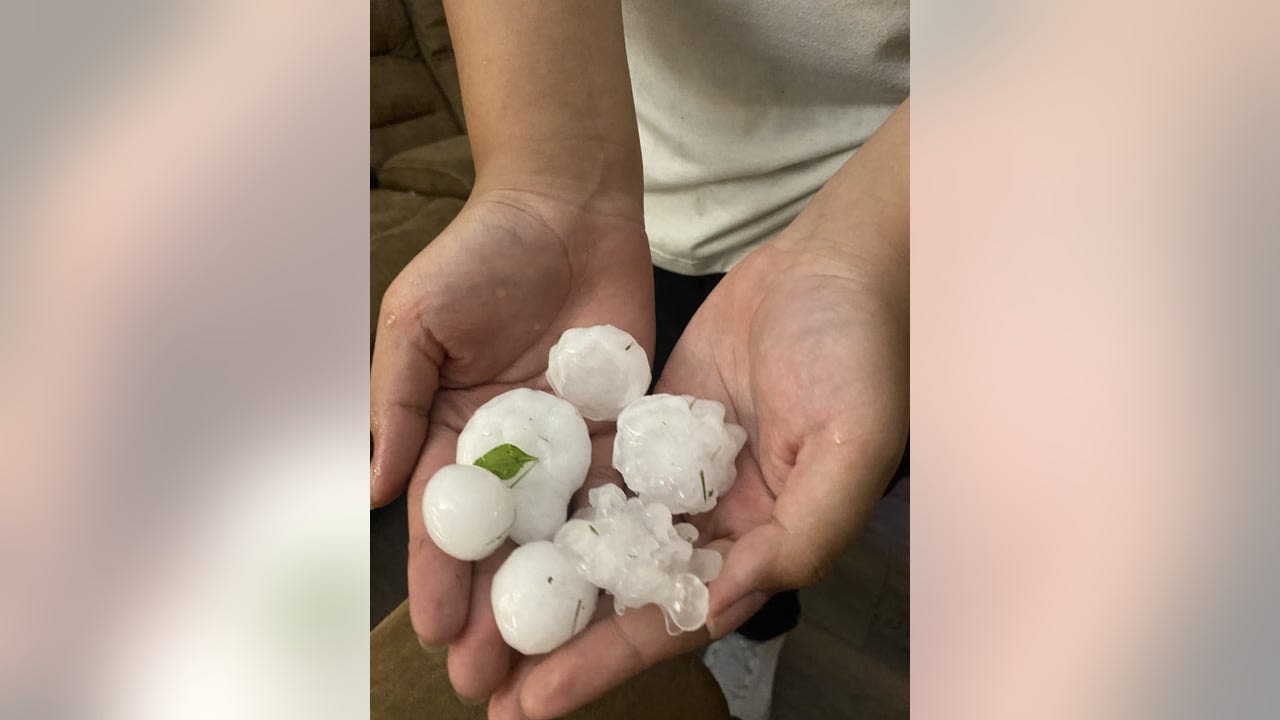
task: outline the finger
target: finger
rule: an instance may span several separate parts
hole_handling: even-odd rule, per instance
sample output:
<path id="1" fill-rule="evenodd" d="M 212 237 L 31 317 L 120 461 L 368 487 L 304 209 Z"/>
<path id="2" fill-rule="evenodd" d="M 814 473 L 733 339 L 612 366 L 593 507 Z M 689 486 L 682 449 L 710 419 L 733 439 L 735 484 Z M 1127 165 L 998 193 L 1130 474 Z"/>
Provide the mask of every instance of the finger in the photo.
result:
<path id="1" fill-rule="evenodd" d="M 807 586 L 821 579 L 864 524 L 880 494 L 891 470 L 875 464 L 859 463 L 862 450 L 832 441 L 816 440 L 803 445 L 775 504 L 771 521 L 748 532 L 737 541 L 725 561 L 720 577 L 712 585 L 709 602 L 712 627 L 718 627 L 718 616 L 752 592 L 761 591 L 770 592 Z"/>
<path id="2" fill-rule="evenodd" d="M 490 697 L 488 708 L 488 720 L 526 720 L 519 702 L 519 689 L 525 678 L 543 661 L 546 656 L 523 657 L 517 662 L 506 680 Z"/>
<path id="3" fill-rule="evenodd" d="M 772 594 L 761 591 L 752 591 L 723 610 L 715 618 L 709 617 L 706 626 L 711 640 L 718 640 L 738 628 L 759 611 L 770 598 Z"/>
<path id="4" fill-rule="evenodd" d="M 591 702 L 628 679 L 657 663 L 706 644 L 710 638 L 705 628 L 672 636 L 667 631 L 662 611 L 656 604 L 630 609 L 620 616 L 614 613 L 608 596 L 603 596 L 592 624 L 568 643 L 544 658 L 521 684 L 520 699 L 524 715 L 534 720 L 560 716 Z M 729 546 L 728 541 L 720 540 L 706 546 L 723 554 Z"/>
<path id="5" fill-rule="evenodd" d="M 740 625 L 749 615 L 740 619 L 736 617 L 740 608 L 751 595 L 760 594 L 765 600 L 777 588 L 769 587 L 775 584 L 769 574 L 785 529 L 771 522 L 752 529 L 737 540 L 725 556 L 722 568 L 718 576 L 709 584 L 708 617 L 707 623 L 712 637 L 718 638 Z"/>
<path id="6" fill-rule="evenodd" d="M 629 610 L 622 617 L 614 614 L 594 623 L 567 644 L 551 654 L 529 672 L 520 684 L 520 705 L 526 717 L 535 720 L 554 718 L 568 713 L 594 700 L 633 676 L 661 661 L 706 644 L 709 639 L 706 629 L 671 636 L 667 633 L 662 611 L 654 604 Z"/>
<path id="7" fill-rule="evenodd" d="M 438 468 L 455 460 L 457 434 L 439 425 L 431 436 L 418 462 L 410 485 L 408 507 L 409 549 L 407 570 L 411 621 L 422 643 L 431 646 L 440 646 L 452 641 L 462 630 L 467 619 L 471 578 L 471 563 L 455 559 L 438 548 L 427 533 L 421 509 L 422 499 L 427 482 Z"/>
<path id="8" fill-rule="evenodd" d="M 544 654 L 532 656 L 521 656 L 506 679 L 490 698 L 489 707 L 489 720 L 525 720 L 527 717 L 520 705 L 520 687 L 529 674 L 551 656 Z M 602 597 L 591 620 L 592 624 L 603 622 L 615 615 L 612 602 L 605 602 Z"/>
<path id="9" fill-rule="evenodd" d="M 370 465 L 370 506 L 378 507 L 389 503 L 403 492 L 424 445 L 428 429 L 428 415 L 439 381 L 438 367 L 444 358 L 444 350 L 417 321 L 415 313 L 404 309 L 390 292 L 383 305 L 371 364 L 370 425 L 373 441 L 373 452 Z"/>
<path id="10" fill-rule="evenodd" d="M 450 645 L 447 662 L 450 681 L 455 691 L 465 699 L 479 700 L 490 696 L 499 686 L 511 668 L 512 652 L 503 640 L 495 620 L 490 597 L 493 576 L 514 548 L 514 544 L 507 542 L 492 555 L 472 565 L 472 582 L 470 590 L 470 605 L 466 623 L 459 637 Z"/>

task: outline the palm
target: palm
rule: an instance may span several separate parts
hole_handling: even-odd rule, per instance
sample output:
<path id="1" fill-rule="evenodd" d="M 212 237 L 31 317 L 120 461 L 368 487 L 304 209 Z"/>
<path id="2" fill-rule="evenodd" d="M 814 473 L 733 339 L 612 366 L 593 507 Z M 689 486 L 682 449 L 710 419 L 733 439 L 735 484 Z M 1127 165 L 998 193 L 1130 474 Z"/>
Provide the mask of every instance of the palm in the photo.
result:
<path id="1" fill-rule="evenodd" d="M 370 469 L 373 504 L 389 502 L 409 484 L 410 559 L 409 564 L 410 615 L 421 638 L 431 644 L 451 643 L 450 676 L 459 692 L 477 697 L 492 691 L 510 669 L 510 651 L 500 638 L 488 600 L 490 579 L 510 550 L 510 544 L 474 566 L 443 554 L 427 537 L 419 508 L 427 479 L 440 467 L 454 461 L 458 433 L 481 403 L 518 385 L 546 389 L 544 375 L 549 350 L 566 328 L 607 323 L 629 330 L 651 352 L 653 341 L 652 279 L 643 229 L 638 223 L 517 197 L 475 197 L 459 217 L 402 271 L 384 300 L 371 373 L 371 425 L 375 447 Z M 595 449 L 612 445 L 603 424 L 591 424 Z M 606 452 L 593 459 L 593 478 L 599 479 L 610 463 Z"/>
<path id="2" fill-rule="evenodd" d="M 445 351 L 439 366 L 439 389 L 432 406 L 431 422 L 458 432 L 478 406 L 496 394 L 516 386 L 547 388 L 544 379 L 548 351 L 565 329 L 607 323 L 627 328 L 649 346 L 653 326 L 651 284 L 642 229 L 618 220 L 575 216 L 564 230 L 552 227 L 545 219 L 503 202 L 479 199 L 405 269 L 400 279 L 413 289 L 397 289 L 413 295 L 422 315 L 429 317 L 431 334 Z M 587 250 L 570 252 L 570 246 L 585 245 Z"/>
<path id="3" fill-rule="evenodd" d="M 738 481 L 710 513 L 691 517 L 703 541 L 726 555 L 724 571 L 710 586 L 717 634 L 733 629 L 759 607 L 769 591 L 813 583 L 858 528 L 861 518 L 882 490 L 900 454 L 906 431 L 906 340 L 898 318 L 853 277 L 834 274 L 828 262 L 765 245 L 730 272 L 695 315 L 672 354 L 656 390 L 717 400 L 725 405 L 727 418 L 746 427 L 749 439 L 738 460 Z M 707 631 L 668 636 L 657 608 L 649 606 L 619 616 L 602 611 L 596 624 L 545 660 L 526 660 L 517 678 L 491 705 L 491 716 L 514 716 L 515 699 L 536 716 L 554 716 L 573 709 L 656 660 L 690 650 L 708 641 Z"/>
<path id="4" fill-rule="evenodd" d="M 727 276 L 690 323 L 659 384 L 659 390 L 716 399 L 725 404 L 728 416 L 748 429 L 748 442 L 739 460 L 739 477 L 733 491 L 704 518 L 694 518 L 706 538 L 736 540 L 774 521 L 786 529 L 806 524 L 814 503 L 840 500 L 846 488 L 808 473 L 795 473 L 798 464 L 815 465 L 823 453 L 842 454 L 840 448 L 859 447 L 858 465 L 873 470 L 868 474 L 849 467 L 850 474 L 887 478 L 900 451 L 905 425 L 905 356 L 905 344 L 886 339 L 894 330 L 880 308 L 854 278 L 834 274 L 823 264 L 767 246 L 748 257 Z M 816 580 L 828 558 L 798 547 L 796 580 Z"/>

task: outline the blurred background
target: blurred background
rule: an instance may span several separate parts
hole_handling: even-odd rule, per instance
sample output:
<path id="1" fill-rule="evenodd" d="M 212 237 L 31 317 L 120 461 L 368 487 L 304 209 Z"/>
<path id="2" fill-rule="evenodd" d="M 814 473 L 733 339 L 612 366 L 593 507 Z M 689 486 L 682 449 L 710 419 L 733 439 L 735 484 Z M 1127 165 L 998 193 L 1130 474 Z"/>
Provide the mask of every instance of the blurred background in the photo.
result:
<path id="1" fill-rule="evenodd" d="M 367 469 L 367 195 L 367 7 L 328 2 L 126 2 L 8 5 L 0 13 L 3 139 L 0 371 L 4 477 L 0 533 L 0 716 L 121 718 L 356 717 L 367 712 Z"/>
<path id="2" fill-rule="evenodd" d="M 0 478 L 0 717 L 362 717 L 368 706 L 367 344 L 369 337 L 369 12 L 363 3 L 209 1 L 36 3 L 0 9 L 1 146 L 0 191 Z M 912 713 L 941 718 L 1271 717 L 1280 701 L 1277 558 L 1276 349 L 1277 107 L 1276 8 L 1262 3 L 917 3 L 913 6 L 913 457 L 910 583 Z"/>

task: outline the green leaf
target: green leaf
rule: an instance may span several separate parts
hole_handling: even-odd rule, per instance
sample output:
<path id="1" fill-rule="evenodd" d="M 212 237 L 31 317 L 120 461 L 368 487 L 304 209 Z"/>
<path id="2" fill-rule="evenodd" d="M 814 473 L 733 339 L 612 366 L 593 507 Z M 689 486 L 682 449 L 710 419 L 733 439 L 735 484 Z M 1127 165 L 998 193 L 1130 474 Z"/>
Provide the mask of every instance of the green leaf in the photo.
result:
<path id="1" fill-rule="evenodd" d="M 504 481 L 512 479 L 527 463 L 539 461 L 537 457 L 530 455 L 514 445 L 507 442 L 492 449 L 476 460 L 473 464 L 491 472 Z"/>
<path id="2" fill-rule="evenodd" d="M 700 469 L 699 473 L 704 499 L 704 501 L 708 499 L 709 496 L 707 490 L 705 482 L 705 477 L 704 470 Z"/>
<path id="3" fill-rule="evenodd" d="M 598 531 L 594 526 L 593 524 L 589 524 L 589 528 L 592 533 L 598 536 L 599 535 Z"/>

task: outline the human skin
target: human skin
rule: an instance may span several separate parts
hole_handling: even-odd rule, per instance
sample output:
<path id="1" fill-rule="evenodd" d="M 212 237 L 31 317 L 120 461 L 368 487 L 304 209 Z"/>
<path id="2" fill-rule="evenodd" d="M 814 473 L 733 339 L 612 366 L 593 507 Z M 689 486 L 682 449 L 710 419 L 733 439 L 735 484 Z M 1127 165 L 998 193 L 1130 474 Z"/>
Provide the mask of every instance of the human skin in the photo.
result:
<path id="1" fill-rule="evenodd" d="M 486 1 L 446 3 L 477 167 L 477 186 L 463 213 L 402 272 L 384 299 L 371 376 L 372 503 L 384 505 L 410 485 L 410 612 L 420 640 L 427 646 L 449 645 L 449 677 L 460 696 L 490 699 L 491 718 L 554 717 L 581 706 L 649 665 L 709 641 L 707 630 L 670 637 L 656 607 L 598 615 L 594 625 L 551 655 L 520 660 L 501 642 L 488 601 L 489 583 L 511 546 L 474 565 L 449 558 L 433 546 L 415 510 L 432 471 L 453 460 L 456 435 L 476 406 L 518 384 L 542 388 L 547 352 L 564 328 L 609 323 L 631 332 L 653 357 L 652 278 L 644 232 L 639 151 L 618 5 L 593 2 L 494 3 Z M 722 576 L 711 583 L 710 628 L 716 638 L 743 623 L 773 591 L 813 583 L 852 538 L 882 490 L 899 458 L 906 433 L 908 224 L 907 108 L 905 104 L 825 187 L 787 230 L 735 267 L 698 312 L 672 355 L 657 390 L 719 400 L 750 435 L 734 490 L 708 515 L 694 520 L 711 546 L 727 555 Z M 606 427 L 593 423 L 593 466 L 587 487 L 613 480 Z"/>
<path id="2" fill-rule="evenodd" d="M 409 615 L 424 646 L 450 646 L 449 673 L 455 689 L 464 697 L 484 698 L 506 678 L 513 656 L 499 635 L 488 599 L 491 578 L 513 546 L 509 543 L 478 564 L 459 561 L 444 554 L 429 540 L 419 507 L 426 482 L 437 468 L 454 461 L 457 434 L 476 408 L 495 395 L 518 386 L 547 389 L 543 375 L 550 346 L 570 327 L 610 324 L 630 332 L 652 357 L 654 329 L 652 275 L 643 221 L 640 155 L 618 5 L 588 2 L 501 3 L 471 0 L 445 4 L 458 61 L 477 178 L 475 189 L 459 216 L 398 275 L 382 301 L 371 368 L 370 424 L 374 447 L 370 467 L 371 506 L 382 506 L 409 490 Z M 612 438 L 605 424 L 592 424 L 594 458 L 587 484 L 599 484 L 609 471 Z"/>
<path id="3" fill-rule="evenodd" d="M 722 574 L 711 583 L 707 628 L 670 637 L 655 606 L 618 615 L 601 613 L 591 627 L 549 656 L 524 659 L 490 703 L 490 718 L 552 718 L 581 706 L 654 663 L 694 649 L 737 628 L 775 592 L 816 583 L 848 546 L 882 493 L 903 453 L 908 425 L 909 230 L 909 99 L 829 182 L 785 232 L 753 252 L 729 272 L 690 322 L 659 380 L 657 391 L 693 395 L 723 402 L 729 419 L 746 427 L 749 441 L 738 459 L 737 484 L 710 513 L 690 518 L 709 545 L 726 555 Z"/>

